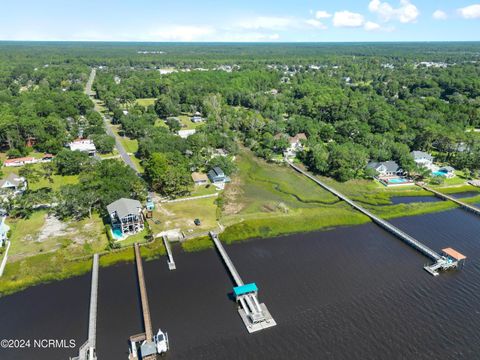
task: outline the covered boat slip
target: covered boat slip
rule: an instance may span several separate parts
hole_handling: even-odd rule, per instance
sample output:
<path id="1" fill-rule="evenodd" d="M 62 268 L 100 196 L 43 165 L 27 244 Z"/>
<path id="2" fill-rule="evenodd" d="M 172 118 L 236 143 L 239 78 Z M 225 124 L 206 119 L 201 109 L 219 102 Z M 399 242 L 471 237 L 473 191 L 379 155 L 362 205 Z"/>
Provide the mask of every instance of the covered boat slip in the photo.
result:
<path id="1" fill-rule="evenodd" d="M 256 293 L 258 292 L 258 288 L 256 284 L 254 283 L 244 285 L 235 287 L 234 286 L 233 290 L 235 297 L 249 293 Z"/>
<path id="2" fill-rule="evenodd" d="M 210 235 L 221 257 L 229 271 L 237 286 L 233 287 L 233 293 L 238 304 L 238 311 L 249 333 L 251 333 L 271 327 L 276 326 L 276 323 L 264 303 L 259 303 L 257 296 L 258 296 L 258 286 L 254 283 L 243 284 L 244 283 L 222 244 L 216 233 L 210 231 Z"/>

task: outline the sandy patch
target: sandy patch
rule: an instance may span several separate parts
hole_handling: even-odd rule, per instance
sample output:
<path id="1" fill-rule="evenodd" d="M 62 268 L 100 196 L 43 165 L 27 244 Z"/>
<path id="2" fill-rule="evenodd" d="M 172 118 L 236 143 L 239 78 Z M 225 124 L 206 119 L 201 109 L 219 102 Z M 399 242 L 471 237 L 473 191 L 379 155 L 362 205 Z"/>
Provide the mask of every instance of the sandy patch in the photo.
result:
<path id="1" fill-rule="evenodd" d="M 48 215 L 45 220 L 45 223 L 40 232 L 38 236 L 36 241 L 41 242 L 53 237 L 64 236 L 71 232 L 67 231 L 68 226 L 66 223 L 62 222 L 54 216 Z"/>

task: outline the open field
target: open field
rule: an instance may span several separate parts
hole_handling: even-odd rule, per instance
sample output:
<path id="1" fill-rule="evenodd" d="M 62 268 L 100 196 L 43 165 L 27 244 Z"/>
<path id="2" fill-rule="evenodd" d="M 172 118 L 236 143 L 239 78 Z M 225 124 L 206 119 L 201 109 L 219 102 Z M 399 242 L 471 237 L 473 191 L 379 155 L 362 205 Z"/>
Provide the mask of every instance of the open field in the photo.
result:
<path id="1" fill-rule="evenodd" d="M 134 102 L 138 105 L 145 107 L 151 106 L 155 104 L 156 98 L 140 98 L 142 99 L 138 99 Z"/>
<path id="2" fill-rule="evenodd" d="M 74 259 L 91 255 L 105 250 L 108 243 L 105 233 L 103 223 L 98 215 L 93 215 L 91 219 L 86 219 L 79 221 L 61 222 L 53 217 L 49 217 L 45 211 L 37 211 L 28 219 L 8 219 L 7 223 L 11 226 L 11 245 L 8 262 L 0 286 L 0 293 L 4 294 L 20 290 L 26 287 L 43 282 L 65 278 L 84 273 L 90 270 L 90 260 L 77 261 Z"/>
<path id="3" fill-rule="evenodd" d="M 157 204 L 153 216 L 153 221 L 149 222 L 154 235 L 167 230 L 177 229 L 184 232 L 188 236 L 197 233 L 202 233 L 217 228 L 217 212 L 216 197 L 207 198 L 171 203 L 167 203 Z M 201 225 L 197 226 L 193 223 L 196 218 L 200 219 Z M 160 224 L 155 224 L 155 220 L 159 220 Z"/>
<path id="4" fill-rule="evenodd" d="M 62 222 L 54 217 L 48 215 L 46 211 L 35 211 L 29 219 L 8 219 L 7 222 L 11 228 L 12 235 L 9 262 L 14 262 L 27 257 L 62 249 L 68 249 L 68 255 L 72 257 L 78 257 L 93 252 L 103 251 L 107 245 L 107 240 L 104 230 L 104 226 L 102 221 L 98 215 L 94 214 L 91 219 L 86 219 L 79 221 Z"/>

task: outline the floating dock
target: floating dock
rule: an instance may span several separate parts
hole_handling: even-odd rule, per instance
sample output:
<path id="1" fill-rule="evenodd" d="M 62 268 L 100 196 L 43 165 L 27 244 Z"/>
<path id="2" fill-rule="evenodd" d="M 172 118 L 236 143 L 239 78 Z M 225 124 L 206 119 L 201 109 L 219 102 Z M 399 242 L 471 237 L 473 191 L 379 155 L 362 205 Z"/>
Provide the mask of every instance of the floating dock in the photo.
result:
<path id="1" fill-rule="evenodd" d="M 425 265 L 424 269 L 431 274 L 435 276 L 439 275 L 440 270 L 444 271 L 453 268 L 457 268 L 462 260 L 457 260 L 447 255 L 438 253 L 406 233 L 357 204 L 344 195 L 292 163 L 287 161 L 290 167 L 307 177 L 354 208 L 370 218 L 375 223 L 381 227 L 417 250 L 434 261 L 434 263 L 430 265 Z"/>
<path id="2" fill-rule="evenodd" d="M 99 255 L 95 254 L 93 258 L 92 272 L 91 289 L 90 305 L 89 316 L 89 321 L 88 340 L 80 347 L 79 352 L 79 356 L 70 359 L 72 360 L 97 360 L 96 351 L 96 329 L 97 309 L 98 287 L 98 279 L 99 259 Z"/>
<path id="3" fill-rule="evenodd" d="M 146 360 L 153 360 L 157 359 L 157 355 L 165 353 L 169 348 L 168 335 L 160 330 L 158 332 L 154 337 L 153 333 L 147 293 L 145 282 L 142 262 L 139 245 L 135 242 L 135 255 L 137 268 L 137 272 L 140 291 L 142 308 L 145 333 L 136 334 L 130 337 L 130 349 L 129 360 L 139 359 Z"/>
<path id="4" fill-rule="evenodd" d="M 164 246 L 165 246 L 168 257 L 167 263 L 168 263 L 169 270 L 174 270 L 176 269 L 176 265 L 174 261 L 172 252 L 168 238 L 165 234 L 161 237 L 163 238 Z"/>
<path id="5" fill-rule="evenodd" d="M 245 284 L 244 283 L 234 265 L 220 241 L 217 234 L 213 232 L 209 232 L 214 243 L 230 273 L 235 282 L 236 285 L 233 289 L 233 293 L 238 304 L 238 312 L 246 327 L 248 332 L 251 333 L 275 326 L 277 325 L 264 303 L 259 303 L 258 298 L 258 288 L 255 283 Z"/>
<path id="6" fill-rule="evenodd" d="M 446 200 L 454 202 L 462 208 L 473 213 L 477 215 L 480 215 L 480 208 L 474 206 L 466 203 L 449 195 L 444 194 L 438 191 L 426 186 L 425 184 L 421 183 L 417 183 L 416 185 L 432 193 L 437 197 L 443 200 Z"/>

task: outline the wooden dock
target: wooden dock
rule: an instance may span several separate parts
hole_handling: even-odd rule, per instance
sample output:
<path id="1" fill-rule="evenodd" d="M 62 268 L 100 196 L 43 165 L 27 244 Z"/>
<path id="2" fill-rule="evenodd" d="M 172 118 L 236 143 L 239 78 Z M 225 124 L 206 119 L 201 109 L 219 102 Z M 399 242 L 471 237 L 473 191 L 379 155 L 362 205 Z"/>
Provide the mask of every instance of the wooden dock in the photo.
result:
<path id="1" fill-rule="evenodd" d="M 211 232 L 210 235 L 225 264 L 229 270 L 236 284 L 236 286 L 240 286 L 245 285 L 234 265 L 230 258 L 226 252 L 218 237 L 219 236 L 215 233 Z"/>
<path id="2" fill-rule="evenodd" d="M 468 204 L 452 196 L 445 194 L 426 186 L 424 183 L 417 183 L 416 185 L 432 193 L 437 197 L 443 200 L 450 201 L 454 202 L 462 208 L 473 213 L 477 215 L 480 215 L 480 208 L 474 206 L 470 204 Z"/>
<path id="3" fill-rule="evenodd" d="M 96 351 L 96 331 L 97 309 L 98 287 L 98 280 L 99 258 L 99 254 L 94 254 L 93 261 L 92 269 L 91 292 L 90 300 L 89 319 L 88 340 L 80 347 L 79 352 L 79 356 L 72 359 L 73 360 L 97 360 Z"/>
<path id="4" fill-rule="evenodd" d="M 148 342 L 153 339 L 153 333 L 149 305 L 147 292 L 145 282 L 142 261 L 141 257 L 140 250 L 138 243 L 135 243 L 135 252 L 137 271 L 139 285 L 140 291 L 143 316 L 145 332 L 145 336 Z"/>
<path id="5" fill-rule="evenodd" d="M 216 233 L 212 231 L 210 235 L 216 247 L 235 282 L 236 286 L 233 290 L 238 304 L 238 312 L 247 329 L 248 332 L 251 333 L 266 329 L 277 325 L 265 304 L 259 302 L 257 298 L 258 293 L 258 289 L 255 283 L 245 285 L 234 265 L 232 261 L 228 255 Z M 238 292 L 240 288 L 244 289 L 249 288 L 243 293 L 239 294 Z"/>
<path id="6" fill-rule="evenodd" d="M 362 207 L 341 193 L 321 181 L 307 172 L 287 160 L 288 165 L 296 171 L 304 175 L 316 183 L 323 188 L 336 196 L 350 205 L 354 208 L 370 218 L 374 222 L 381 227 L 417 250 L 434 261 L 436 261 L 433 264 L 424 266 L 424 269 L 434 276 L 438 275 L 438 270 L 446 270 L 455 267 L 456 263 L 449 262 L 446 258 L 406 233 Z"/>
<path id="7" fill-rule="evenodd" d="M 174 261 L 172 252 L 168 238 L 166 235 L 163 235 L 162 237 L 167 254 L 168 258 L 167 264 L 168 263 L 169 270 L 174 270 L 176 269 L 176 265 Z"/>

